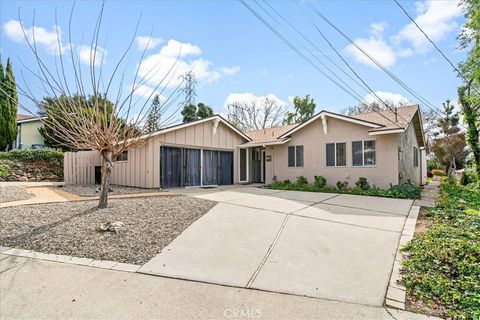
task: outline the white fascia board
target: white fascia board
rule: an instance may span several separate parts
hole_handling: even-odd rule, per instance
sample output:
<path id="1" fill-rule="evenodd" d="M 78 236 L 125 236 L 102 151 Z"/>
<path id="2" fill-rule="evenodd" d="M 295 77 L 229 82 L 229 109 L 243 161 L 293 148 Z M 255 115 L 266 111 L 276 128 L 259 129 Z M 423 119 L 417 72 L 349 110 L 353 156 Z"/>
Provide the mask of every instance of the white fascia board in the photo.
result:
<path id="1" fill-rule="evenodd" d="M 397 129 L 393 130 L 377 131 L 369 132 L 369 135 L 381 135 L 388 134 L 399 133 L 403 133 L 406 131 L 403 129 Z"/>
<path id="2" fill-rule="evenodd" d="M 275 145 L 280 145 L 285 143 L 291 140 L 291 138 L 290 138 L 283 140 L 279 141 L 263 142 L 248 144 L 243 145 L 239 145 L 237 146 L 241 148 L 254 147 L 268 146 Z"/>
<path id="3" fill-rule="evenodd" d="M 41 121 L 45 119 L 47 119 L 47 117 L 37 117 L 39 118 L 34 118 L 22 120 L 16 120 L 17 124 L 22 123 L 32 122 L 37 121 Z"/>

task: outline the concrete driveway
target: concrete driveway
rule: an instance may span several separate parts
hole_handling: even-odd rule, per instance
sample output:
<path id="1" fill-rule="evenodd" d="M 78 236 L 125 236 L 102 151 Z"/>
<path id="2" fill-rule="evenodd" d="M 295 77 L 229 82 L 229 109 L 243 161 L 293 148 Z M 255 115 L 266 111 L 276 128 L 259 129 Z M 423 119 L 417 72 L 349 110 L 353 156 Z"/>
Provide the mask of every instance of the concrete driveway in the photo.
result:
<path id="1" fill-rule="evenodd" d="M 202 190 L 191 196 L 218 201 L 220 203 L 193 224 L 159 254 L 141 268 L 140 272 L 176 278 L 313 297 L 376 306 L 382 306 L 401 232 L 412 203 L 410 200 L 404 200 L 348 195 L 271 190 L 258 188 L 238 187 L 226 191 Z"/>

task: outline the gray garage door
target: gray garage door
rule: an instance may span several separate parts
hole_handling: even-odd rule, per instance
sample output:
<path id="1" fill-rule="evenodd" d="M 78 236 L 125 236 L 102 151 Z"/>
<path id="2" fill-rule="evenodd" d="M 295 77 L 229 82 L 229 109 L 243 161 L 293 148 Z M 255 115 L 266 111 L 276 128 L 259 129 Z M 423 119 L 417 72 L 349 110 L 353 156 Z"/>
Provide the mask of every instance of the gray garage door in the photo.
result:
<path id="1" fill-rule="evenodd" d="M 163 188 L 208 185 L 222 185 L 233 184 L 233 152 L 227 151 L 193 149 L 161 146 L 161 184 Z M 201 167 L 202 161 L 203 159 L 203 168 Z"/>

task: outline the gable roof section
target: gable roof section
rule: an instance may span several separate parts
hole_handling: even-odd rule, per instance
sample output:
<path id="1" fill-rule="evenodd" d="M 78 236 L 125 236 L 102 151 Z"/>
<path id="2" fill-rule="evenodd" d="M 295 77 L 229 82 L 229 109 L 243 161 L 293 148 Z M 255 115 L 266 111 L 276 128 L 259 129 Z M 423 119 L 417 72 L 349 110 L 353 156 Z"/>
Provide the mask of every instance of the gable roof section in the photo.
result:
<path id="1" fill-rule="evenodd" d="M 418 105 L 412 105 L 404 107 L 397 108 L 397 117 L 395 117 L 395 113 L 391 110 L 375 111 L 357 115 L 351 116 L 357 119 L 378 123 L 382 125 L 382 127 L 369 130 L 372 132 L 375 131 L 386 131 L 400 129 L 406 129 L 411 122 L 415 114 L 418 110 Z"/>
<path id="2" fill-rule="evenodd" d="M 248 141 L 252 140 L 250 137 L 240 130 L 238 129 L 229 122 L 219 115 L 217 114 L 210 117 L 205 118 L 185 123 L 183 123 L 164 128 L 158 131 L 141 136 L 140 139 L 146 139 L 162 134 L 184 128 L 194 125 L 210 121 L 218 120 L 224 124 L 236 133 L 241 136 Z"/>
<path id="3" fill-rule="evenodd" d="M 295 127 L 279 136 L 279 138 L 284 138 L 290 135 L 308 125 L 323 116 L 327 116 L 354 123 L 366 126 L 372 128 L 381 128 L 382 126 L 381 124 L 366 120 L 354 118 L 354 117 L 344 115 L 323 110 L 318 113 L 308 120 L 302 123 L 295 126 Z"/>

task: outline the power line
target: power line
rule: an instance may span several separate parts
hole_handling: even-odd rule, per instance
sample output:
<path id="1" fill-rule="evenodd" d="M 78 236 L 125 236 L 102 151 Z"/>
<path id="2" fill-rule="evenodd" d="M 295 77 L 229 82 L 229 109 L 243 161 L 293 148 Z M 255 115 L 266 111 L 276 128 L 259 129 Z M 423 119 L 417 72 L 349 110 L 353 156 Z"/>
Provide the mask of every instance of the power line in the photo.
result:
<path id="1" fill-rule="evenodd" d="M 308 63 L 331 81 L 356 100 L 358 100 L 354 93 L 351 92 L 339 83 L 333 79 L 328 75 L 321 69 L 310 59 L 297 48 L 289 41 L 284 37 L 264 19 L 251 7 L 243 0 L 239 0 L 253 15 L 272 31 L 275 35 L 300 56 Z"/>
<path id="2" fill-rule="evenodd" d="M 400 8 L 404 13 L 413 23 L 418 29 L 433 46 L 452 67 L 458 74 L 460 76 L 468 83 L 469 81 L 453 63 L 443 52 L 431 39 L 417 23 L 410 15 L 402 5 L 397 0 L 393 0 Z M 478 94 L 480 94 L 476 89 L 476 88 L 472 86 L 472 89 Z"/>
<path id="3" fill-rule="evenodd" d="M 353 92 L 356 97 L 357 101 L 362 101 L 363 98 L 347 83 L 341 78 L 327 65 L 321 60 L 307 47 L 303 44 L 304 43 L 299 42 L 300 46 L 317 61 L 332 74 L 332 76 L 339 80 L 344 86 L 345 86 Z M 281 27 L 281 23 L 280 23 L 256 0 L 253 1 L 269 16 Z M 299 31 L 295 27 L 291 25 L 292 28 L 305 39 L 308 41 L 308 38 L 307 38 Z M 286 19 L 284 18 L 266 2 L 265 3 L 270 6 L 277 15 L 284 20 Z M 318 49 L 319 48 L 314 45 L 315 44 L 308 42 L 313 46 L 324 55 L 326 55 Z"/>
<path id="4" fill-rule="evenodd" d="M 348 36 L 340 29 L 334 24 L 324 15 L 315 8 L 316 7 L 311 6 L 312 10 L 323 20 L 346 39 L 359 50 L 368 58 L 373 62 L 383 71 L 388 75 L 396 82 L 431 110 L 441 117 L 443 117 L 442 113 L 431 103 L 411 88 L 397 76 L 389 70 L 369 54 L 361 47 L 357 44 Z"/>
<path id="5" fill-rule="evenodd" d="M 398 112 L 386 104 L 375 92 L 360 76 L 338 51 L 328 39 L 325 35 L 318 27 L 310 18 L 299 4 L 295 1 L 296 4 L 305 16 L 315 28 L 326 42 L 327 42 L 330 47 L 350 70 L 368 89 L 379 101 L 383 103 L 385 107 L 386 107 L 395 114 L 396 119 L 398 115 Z M 401 118 L 407 123 L 409 122 L 405 119 Z M 398 123 L 397 126 L 399 126 Z"/>
<path id="6" fill-rule="evenodd" d="M 360 83 L 349 74 L 342 68 L 332 59 L 326 54 L 307 37 L 300 31 L 291 23 L 284 17 L 271 5 L 266 1 L 264 3 L 273 11 L 284 21 L 298 34 L 304 39 L 313 47 L 323 56 L 339 70 L 358 85 L 361 88 L 366 92 L 369 93 L 369 91 Z M 257 2 L 257 0 L 254 1 Z"/>
<path id="7" fill-rule="evenodd" d="M 274 28 L 260 15 L 251 7 L 243 0 L 239 0 L 250 12 L 266 26 L 279 38 L 293 50 L 304 59 L 312 66 L 316 69 L 331 81 L 333 82 L 342 89 L 350 95 L 356 99 L 358 99 L 355 96 L 333 79 L 324 72 L 304 54 L 296 47 L 292 44 L 284 37 Z M 390 119 L 381 113 L 374 111 L 387 120 L 391 122 L 400 128 L 399 124 L 394 122 Z M 361 103 L 363 99 L 360 99 Z"/>

